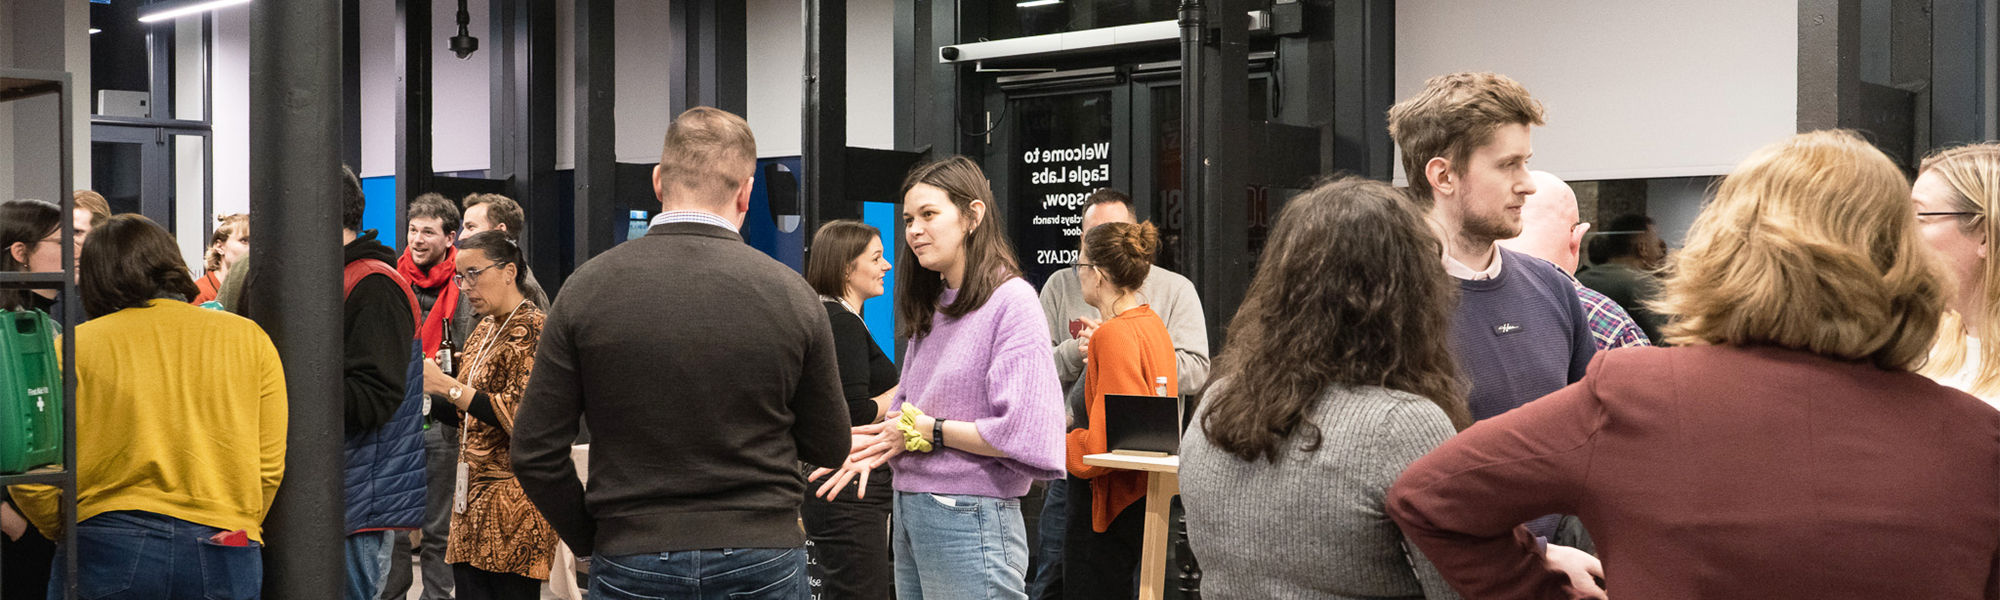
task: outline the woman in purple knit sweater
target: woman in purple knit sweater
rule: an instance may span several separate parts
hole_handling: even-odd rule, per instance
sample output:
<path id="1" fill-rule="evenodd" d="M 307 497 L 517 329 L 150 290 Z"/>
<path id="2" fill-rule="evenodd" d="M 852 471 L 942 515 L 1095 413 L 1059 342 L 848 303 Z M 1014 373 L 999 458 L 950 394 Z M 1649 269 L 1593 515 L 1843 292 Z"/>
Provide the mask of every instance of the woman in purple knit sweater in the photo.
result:
<path id="1" fill-rule="evenodd" d="M 988 218 L 993 201 L 990 186 L 977 164 L 962 156 L 914 168 L 904 183 L 903 214 L 907 246 L 899 258 L 899 335 L 909 339 L 901 377 L 902 385 L 883 422 L 855 428 L 856 446 L 846 465 L 818 493 L 841 490 L 850 479 L 886 463 L 895 473 L 892 541 L 899 598 L 1026 598 L 1024 577 L 1028 553 L 1019 499 L 1034 481 L 1062 477 L 1065 461 L 1063 400 L 1037 292 L 1024 280 L 998 219 Z"/>

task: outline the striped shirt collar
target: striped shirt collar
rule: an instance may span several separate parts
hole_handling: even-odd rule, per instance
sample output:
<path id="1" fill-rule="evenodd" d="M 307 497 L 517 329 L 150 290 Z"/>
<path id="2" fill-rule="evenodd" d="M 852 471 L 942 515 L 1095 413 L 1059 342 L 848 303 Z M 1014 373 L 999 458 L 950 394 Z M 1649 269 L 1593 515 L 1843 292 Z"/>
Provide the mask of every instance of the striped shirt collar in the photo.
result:
<path id="1" fill-rule="evenodd" d="M 649 226 L 657 226 L 669 223 L 699 223 L 711 225 L 723 228 L 735 233 L 740 233 L 738 227 L 729 221 L 715 214 L 696 210 L 674 210 L 664 212 L 654 217 L 650 222 Z"/>

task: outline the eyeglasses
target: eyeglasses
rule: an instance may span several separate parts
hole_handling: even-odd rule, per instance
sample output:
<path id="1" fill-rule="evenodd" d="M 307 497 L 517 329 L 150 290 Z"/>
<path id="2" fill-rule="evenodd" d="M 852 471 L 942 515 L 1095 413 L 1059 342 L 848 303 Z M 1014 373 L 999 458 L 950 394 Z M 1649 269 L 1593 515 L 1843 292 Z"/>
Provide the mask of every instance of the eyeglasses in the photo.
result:
<path id="1" fill-rule="evenodd" d="M 466 268 L 465 273 L 453 275 L 455 284 L 462 288 L 474 281 L 482 274 L 497 267 L 502 266 L 507 263 L 495 263 L 481 268 Z"/>
<path id="2" fill-rule="evenodd" d="M 1984 214 L 1980 212 L 1916 212 L 1916 216 L 1921 217 L 1950 216 L 1976 216 Z"/>
<path id="3" fill-rule="evenodd" d="M 1098 265 L 1079 261 L 1071 263 L 1071 267 L 1079 270 L 1086 267 L 1097 267 Z"/>

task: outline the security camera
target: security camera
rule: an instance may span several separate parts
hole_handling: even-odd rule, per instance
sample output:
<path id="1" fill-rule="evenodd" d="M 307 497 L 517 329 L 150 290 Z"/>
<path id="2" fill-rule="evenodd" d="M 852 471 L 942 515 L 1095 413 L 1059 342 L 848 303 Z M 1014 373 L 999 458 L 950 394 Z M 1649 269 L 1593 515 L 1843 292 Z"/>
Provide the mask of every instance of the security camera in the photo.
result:
<path id="1" fill-rule="evenodd" d="M 479 46 L 477 38 L 470 35 L 468 29 L 470 18 L 466 0 L 460 0 L 456 18 L 458 26 L 457 35 L 449 38 L 449 48 L 459 59 L 464 60 L 477 51 Z"/>

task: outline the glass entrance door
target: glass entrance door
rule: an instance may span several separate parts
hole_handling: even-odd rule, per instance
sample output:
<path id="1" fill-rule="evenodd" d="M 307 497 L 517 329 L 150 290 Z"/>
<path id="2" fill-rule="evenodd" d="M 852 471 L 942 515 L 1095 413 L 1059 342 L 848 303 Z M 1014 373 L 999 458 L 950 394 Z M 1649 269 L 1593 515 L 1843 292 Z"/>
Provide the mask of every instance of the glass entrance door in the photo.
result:
<path id="1" fill-rule="evenodd" d="M 190 267 L 198 268 L 210 225 L 205 220 L 210 208 L 208 132 L 194 129 L 98 124 L 92 127 L 92 181 L 94 189 L 105 197 L 114 213 L 138 213 L 167 229 L 174 234 Z"/>

